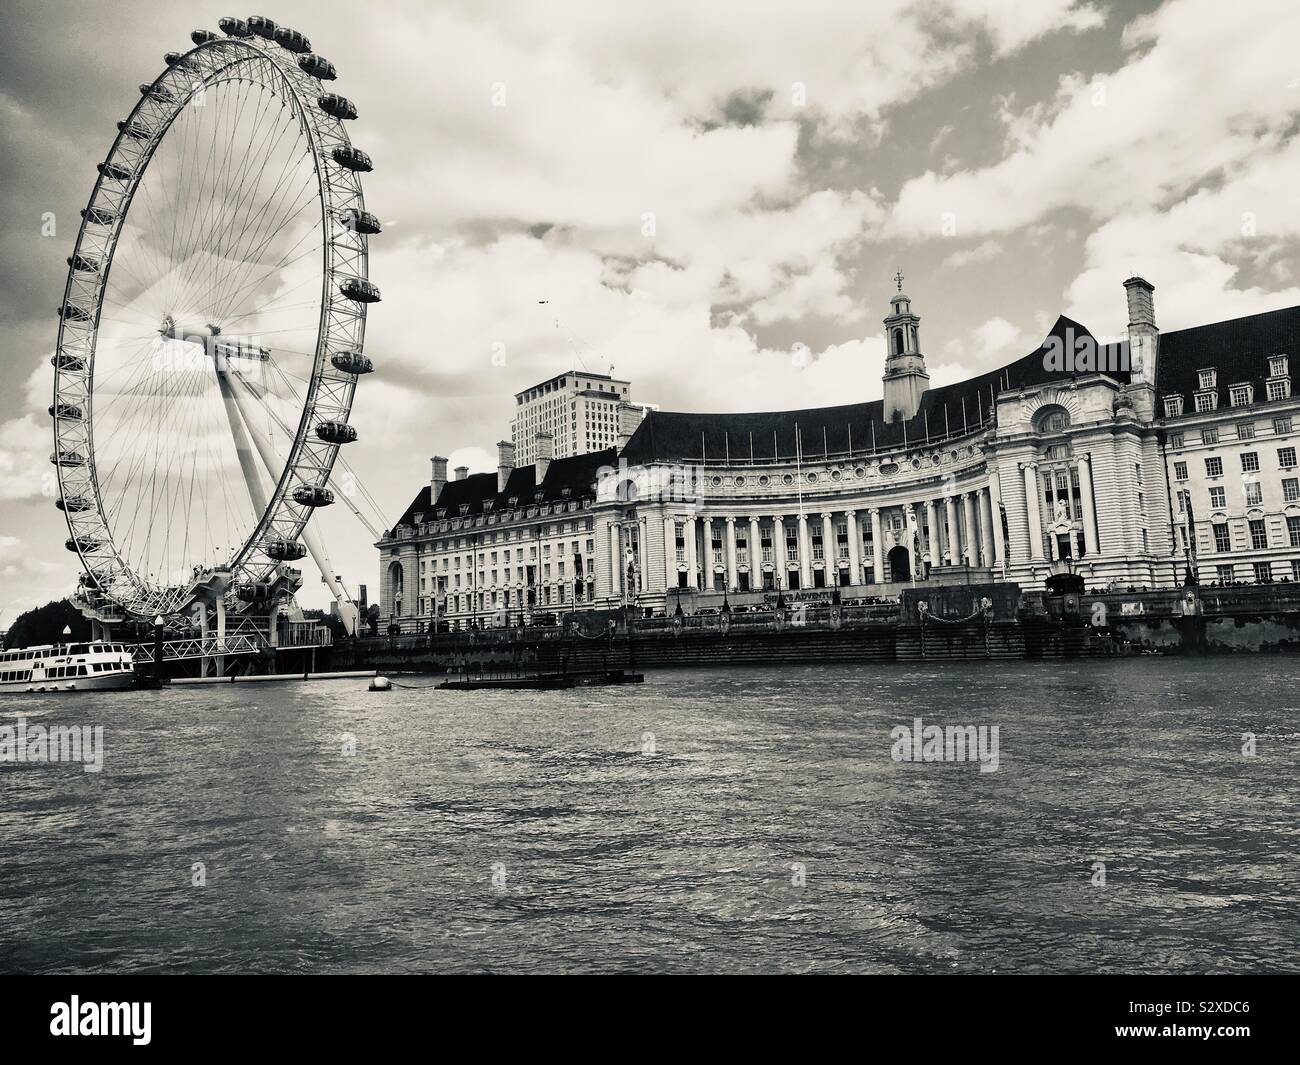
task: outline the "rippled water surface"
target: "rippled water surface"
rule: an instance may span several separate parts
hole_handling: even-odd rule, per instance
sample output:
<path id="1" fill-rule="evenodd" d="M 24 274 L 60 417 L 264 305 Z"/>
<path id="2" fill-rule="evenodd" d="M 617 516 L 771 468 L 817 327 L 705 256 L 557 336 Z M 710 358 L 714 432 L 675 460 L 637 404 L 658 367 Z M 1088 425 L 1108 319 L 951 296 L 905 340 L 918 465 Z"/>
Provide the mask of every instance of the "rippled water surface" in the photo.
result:
<path id="1" fill-rule="evenodd" d="M 1290 658 L 1162 659 L 1081 664 L 1034 663 L 653 671 L 642 688 L 545 693 L 367 692 L 365 680 L 4 699 L 0 723 L 103 724 L 107 755 L 99 775 L 72 765 L 0 764 L 0 969 L 7 971 L 866 971 L 1264 971 L 1300 969 L 1300 912 L 1297 908 L 1300 669 Z M 936 724 L 999 725 L 1000 770 L 981 774 L 975 764 L 895 764 L 888 730 L 919 715 Z M 1245 732 L 1256 734 L 1256 757 L 1240 753 Z M 1094 862 L 1106 863 L 1106 886 L 1092 885 Z M 207 885 L 191 884 L 200 861 Z"/>

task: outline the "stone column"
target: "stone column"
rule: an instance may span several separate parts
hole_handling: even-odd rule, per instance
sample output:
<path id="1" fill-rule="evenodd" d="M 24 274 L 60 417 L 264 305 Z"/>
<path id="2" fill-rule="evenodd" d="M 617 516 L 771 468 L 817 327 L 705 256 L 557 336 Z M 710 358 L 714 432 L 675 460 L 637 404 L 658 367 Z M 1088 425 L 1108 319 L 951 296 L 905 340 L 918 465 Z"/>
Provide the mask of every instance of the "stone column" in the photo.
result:
<path id="1" fill-rule="evenodd" d="M 729 591 L 734 591 L 738 584 L 738 577 L 736 553 L 735 517 L 730 515 L 725 518 L 725 539 L 724 543 L 727 574 L 727 587 Z"/>
<path id="2" fill-rule="evenodd" d="M 831 587 L 839 584 L 838 575 L 838 550 L 835 538 L 835 531 L 831 512 L 821 512 L 822 524 L 823 559 L 826 587 Z"/>
<path id="3" fill-rule="evenodd" d="M 981 564 L 985 567 L 992 567 L 994 563 L 994 547 L 992 513 L 989 488 L 978 491 L 978 499 L 980 527 Z"/>
<path id="4" fill-rule="evenodd" d="M 845 513 L 847 525 L 850 575 L 850 585 L 857 586 L 862 585 L 862 579 L 860 557 L 860 533 L 855 510 L 847 510 Z"/>
<path id="5" fill-rule="evenodd" d="M 909 559 L 909 566 L 912 582 L 916 581 L 917 559 L 916 545 L 919 538 L 918 521 L 914 504 L 908 503 L 903 506 L 903 534 Z"/>
<path id="6" fill-rule="evenodd" d="M 962 504 L 966 544 L 965 557 L 967 565 L 972 568 L 977 567 L 979 563 L 976 525 L 977 491 L 971 491 L 964 494 Z"/>
<path id="7" fill-rule="evenodd" d="M 748 555 L 749 575 L 749 585 L 752 592 L 762 589 L 761 527 L 759 517 L 750 516 L 749 521 L 750 531 Z"/>
<path id="8" fill-rule="evenodd" d="M 785 536 L 782 515 L 772 515 L 772 529 L 774 580 L 781 589 L 787 587 L 785 552 Z"/>
<path id="9" fill-rule="evenodd" d="M 1040 501 L 1040 488 L 1036 463 L 1027 463 L 1022 465 L 1024 475 L 1027 509 L 1027 516 L 1031 561 L 1044 561 L 1044 548 Z"/>
<path id="10" fill-rule="evenodd" d="M 1090 456 L 1085 454 L 1078 460 L 1078 474 L 1080 486 L 1080 503 L 1083 513 L 1083 519 L 1086 554 L 1090 557 L 1100 553 L 1098 532 L 1094 510 L 1094 500 Z"/>
<path id="11" fill-rule="evenodd" d="M 610 544 L 611 558 L 610 562 L 611 596 L 619 597 L 622 593 L 622 583 L 621 535 L 618 523 L 610 523 Z M 539 568 L 544 565 L 539 558 Z"/>
<path id="12" fill-rule="evenodd" d="M 925 504 L 927 520 L 930 563 L 932 567 L 942 564 L 938 525 L 937 508 L 934 500 L 927 500 Z"/>
<path id="13" fill-rule="evenodd" d="M 946 560 L 948 565 L 957 565 L 960 558 L 960 539 L 958 530 L 955 493 L 946 497 L 945 506 L 947 537 L 947 543 Z"/>
<path id="14" fill-rule="evenodd" d="M 687 587 L 699 590 L 700 586 L 697 551 L 697 518 L 693 516 L 687 516 L 684 521 L 684 529 L 686 545 L 687 581 Z"/>
<path id="15" fill-rule="evenodd" d="M 879 508 L 873 507 L 869 511 L 873 540 L 873 576 L 875 584 L 884 584 L 884 579 L 882 526 Z"/>
<path id="16" fill-rule="evenodd" d="M 664 533 L 664 577 L 666 589 L 676 588 L 678 584 L 677 575 L 677 562 L 675 554 L 675 518 L 671 516 L 666 516 L 663 521 Z"/>
<path id="17" fill-rule="evenodd" d="M 990 474 L 989 491 L 989 500 L 991 513 L 992 527 L 993 560 L 995 564 L 1001 564 L 1005 557 L 1006 550 L 1003 535 L 1001 497 L 1000 484 L 1000 475 L 995 471 Z"/>
<path id="18" fill-rule="evenodd" d="M 800 588 L 810 588 L 813 582 L 812 575 L 811 544 L 807 513 L 801 512 L 798 516 L 798 545 L 800 568 Z"/>

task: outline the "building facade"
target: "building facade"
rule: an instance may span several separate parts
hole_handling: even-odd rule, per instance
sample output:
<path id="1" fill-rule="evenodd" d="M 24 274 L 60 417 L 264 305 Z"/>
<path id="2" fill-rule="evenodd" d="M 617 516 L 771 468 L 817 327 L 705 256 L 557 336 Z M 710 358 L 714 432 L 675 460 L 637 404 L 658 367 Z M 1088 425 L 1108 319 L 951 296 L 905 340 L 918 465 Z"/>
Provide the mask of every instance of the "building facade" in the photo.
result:
<path id="1" fill-rule="evenodd" d="M 1178 544 L 1191 555 L 1200 583 L 1300 581 L 1300 469 L 1297 465 L 1296 407 L 1291 376 L 1300 335 L 1300 312 L 1283 310 L 1161 336 L 1163 372 L 1159 382 L 1167 479 L 1172 489 Z"/>
<path id="2" fill-rule="evenodd" d="M 571 370 L 515 394 L 516 407 L 511 426 L 511 436 L 520 465 L 530 465 L 537 459 L 536 442 L 539 433 L 550 433 L 554 458 L 563 458 L 623 445 L 633 433 L 651 406 L 631 402 L 631 382 L 606 375 Z"/>
<path id="3" fill-rule="evenodd" d="M 900 280 L 885 325 L 887 345 L 882 400 L 826 408 L 723 415 L 649 411 L 621 448 L 555 460 L 545 431 L 534 438 L 537 466 L 518 467 L 503 443 L 501 470 L 447 483 L 434 477 L 381 547 L 384 611 L 405 626 L 433 612 L 465 624 L 494 624 L 503 609 L 539 610 L 632 602 L 656 612 L 805 600 L 891 596 L 910 585 L 1005 581 L 1039 589 L 1053 572 L 1074 571 L 1090 589 L 1177 586 L 1193 571 L 1200 581 L 1300 579 L 1300 507 L 1290 366 L 1300 335 L 1300 307 L 1161 335 L 1156 324 L 1153 286 L 1139 277 L 1125 281 L 1129 326 L 1121 341 L 1101 343 L 1080 324 L 1062 316 L 1035 350 L 992 372 L 955 384 L 930 389 L 918 316 Z M 439 583 L 470 566 L 476 584 Z"/>

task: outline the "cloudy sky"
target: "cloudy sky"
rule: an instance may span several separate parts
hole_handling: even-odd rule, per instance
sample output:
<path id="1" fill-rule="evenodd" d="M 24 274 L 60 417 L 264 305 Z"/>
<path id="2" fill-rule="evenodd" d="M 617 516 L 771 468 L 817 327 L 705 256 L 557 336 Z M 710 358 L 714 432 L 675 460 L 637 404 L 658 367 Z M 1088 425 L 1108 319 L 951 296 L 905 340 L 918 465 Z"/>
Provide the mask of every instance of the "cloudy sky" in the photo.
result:
<path id="1" fill-rule="evenodd" d="M 304 31 L 341 72 L 335 87 L 360 107 L 352 138 L 376 160 L 365 194 L 387 230 L 371 242 L 371 274 L 384 296 L 371 315 L 366 347 L 381 371 L 361 383 L 353 418 L 362 438 L 348 455 L 391 519 L 424 481 L 433 452 L 485 470 L 508 427 L 514 391 L 574 366 L 631 377 L 635 396 L 670 409 L 744 411 L 878 398 L 884 347 L 879 331 L 896 268 L 905 273 L 935 385 L 991 368 L 1031 350 L 1059 312 L 1079 319 L 1100 336 L 1124 329 L 1123 278 L 1140 272 L 1156 285 L 1158 323 L 1168 329 L 1300 303 L 1300 59 L 1300 7 L 1292 0 L 1114 0 L 743 1 L 563 2 L 281 0 L 265 14 Z M 65 268 L 81 210 L 118 121 L 194 27 L 214 28 L 225 7 L 191 1 L 9 0 L 0 11 L 0 262 L 0 366 L 0 628 L 24 607 L 68 592 L 76 574 L 50 488 L 49 365 Z M 377 584 L 377 559 L 362 529 L 333 510 L 326 531 L 348 581 Z M 55 236 L 41 233 L 47 211 L 57 219 Z"/>

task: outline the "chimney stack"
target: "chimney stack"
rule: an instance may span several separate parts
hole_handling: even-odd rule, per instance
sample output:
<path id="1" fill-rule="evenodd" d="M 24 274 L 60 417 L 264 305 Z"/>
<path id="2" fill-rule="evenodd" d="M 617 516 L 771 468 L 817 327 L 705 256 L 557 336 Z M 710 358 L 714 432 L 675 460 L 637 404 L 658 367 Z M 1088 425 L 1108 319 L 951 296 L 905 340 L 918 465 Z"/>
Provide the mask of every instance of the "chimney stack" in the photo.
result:
<path id="1" fill-rule="evenodd" d="M 1133 384 L 1154 384 L 1155 380 L 1159 335 L 1154 316 L 1154 286 L 1143 278 L 1134 275 L 1124 282 L 1127 294 L 1129 351 L 1130 357 L 1130 378 Z"/>
<path id="2" fill-rule="evenodd" d="M 515 467 L 515 445 L 511 442 L 501 440 L 498 444 L 498 493 L 503 493 L 510 475 Z"/>
<path id="3" fill-rule="evenodd" d="M 443 487 L 447 482 L 448 459 L 441 456 L 432 456 L 431 461 L 431 505 L 436 506 L 437 500 Z"/>
<path id="4" fill-rule="evenodd" d="M 456 482 L 466 480 L 469 474 L 469 468 L 466 466 L 461 466 L 454 469 Z"/>
<path id="5" fill-rule="evenodd" d="M 535 438 L 535 452 L 536 456 L 535 469 L 535 484 L 540 487 L 545 477 L 554 454 L 554 443 L 553 434 L 546 432 L 538 432 Z"/>

